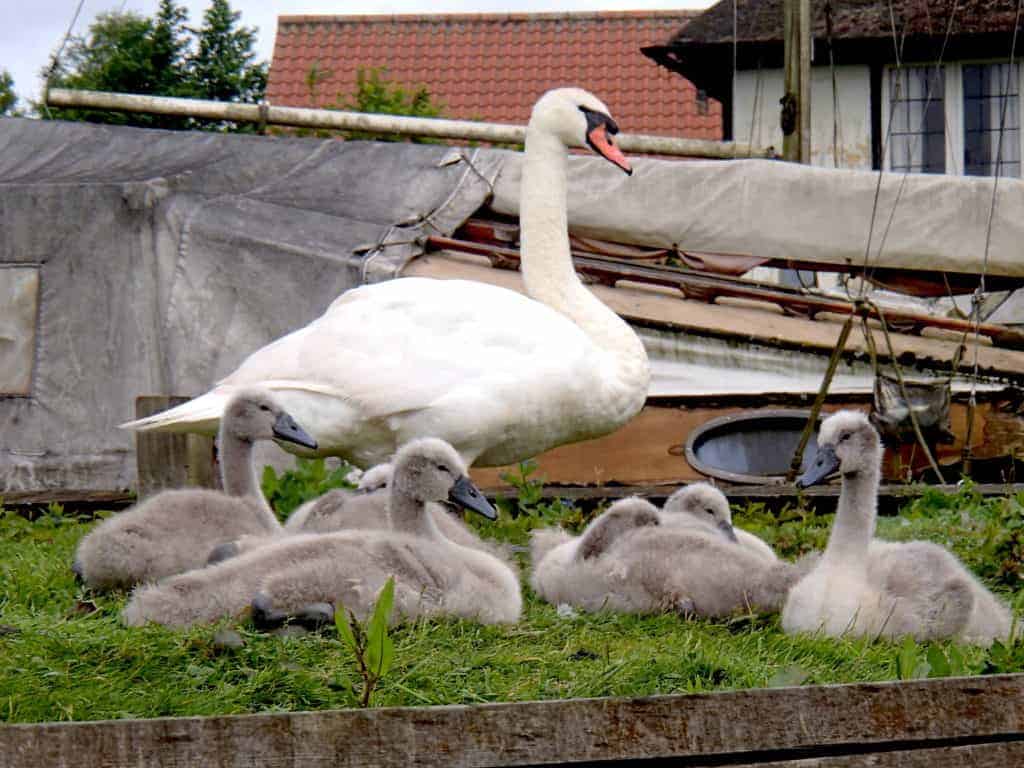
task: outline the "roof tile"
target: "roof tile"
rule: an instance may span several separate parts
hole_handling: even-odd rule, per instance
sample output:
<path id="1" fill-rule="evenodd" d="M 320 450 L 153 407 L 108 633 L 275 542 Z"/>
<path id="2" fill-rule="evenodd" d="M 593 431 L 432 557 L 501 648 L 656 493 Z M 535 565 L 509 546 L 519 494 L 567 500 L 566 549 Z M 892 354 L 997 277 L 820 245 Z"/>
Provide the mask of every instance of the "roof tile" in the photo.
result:
<path id="1" fill-rule="evenodd" d="M 292 106 L 321 106 L 352 101 L 359 68 L 380 67 L 383 76 L 407 89 L 426 87 L 446 117 L 525 123 L 536 98 L 546 89 L 563 85 L 578 85 L 594 92 L 609 106 L 624 131 L 708 138 L 721 138 L 721 106 L 712 100 L 703 114 L 696 106 L 696 90 L 689 81 L 663 70 L 640 52 L 641 47 L 662 43 L 695 15 L 693 11 L 627 11 L 613 12 L 522 14 L 465 14 L 386 16 L 281 16 L 268 83 L 268 99 L 273 103 Z M 312 96 L 306 84 L 306 74 L 314 64 L 325 75 Z"/>

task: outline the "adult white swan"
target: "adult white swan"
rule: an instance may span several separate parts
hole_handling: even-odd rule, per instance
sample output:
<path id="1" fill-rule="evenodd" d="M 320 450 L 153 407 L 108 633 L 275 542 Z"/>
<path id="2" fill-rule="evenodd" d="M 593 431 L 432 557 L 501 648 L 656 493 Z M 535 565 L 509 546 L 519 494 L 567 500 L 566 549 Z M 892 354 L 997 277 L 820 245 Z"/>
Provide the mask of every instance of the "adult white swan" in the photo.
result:
<path id="1" fill-rule="evenodd" d="M 650 375 L 645 349 L 632 329 L 582 285 L 572 266 L 567 229 L 567 147 L 584 143 L 629 174 L 631 166 L 612 140 L 618 129 L 604 104 L 584 90 L 567 87 L 547 92 L 535 105 L 527 128 L 521 190 L 522 276 L 529 299 L 516 292 L 471 281 L 403 278 L 350 290 L 337 299 L 319 319 L 255 352 L 209 392 L 170 411 L 124 425 L 130 428 L 213 432 L 230 393 L 243 386 L 257 384 L 273 391 L 284 408 L 306 427 L 319 445 L 316 455 L 339 455 L 363 467 L 387 460 L 403 442 L 421 436 L 439 437 L 452 444 L 468 464 L 492 466 L 516 462 L 558 445 L 608 434 L 626 423 L 643 406 Z"/>

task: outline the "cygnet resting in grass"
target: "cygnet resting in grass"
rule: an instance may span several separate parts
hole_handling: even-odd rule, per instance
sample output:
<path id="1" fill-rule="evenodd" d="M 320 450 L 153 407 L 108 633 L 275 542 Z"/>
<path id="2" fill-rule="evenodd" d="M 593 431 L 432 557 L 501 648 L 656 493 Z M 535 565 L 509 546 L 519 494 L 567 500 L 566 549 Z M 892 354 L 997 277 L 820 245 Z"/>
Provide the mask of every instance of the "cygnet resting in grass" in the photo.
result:
<path id="1" fill-rule="evenodd" d="M 333 489 L 318 497 L 303 503 L 290 514 L 282 528 L 271 532 L 245 536 L 219 544 L 210 551 L 207 560 L 208 565 L 215 564 L 278 540 L 283 536 L 310 533 L 332 532 L 346 528 L 387 527 L 386 510 L 386 494 L 376 493 L 385 488 L 391 472 L 391 464 L 379 464 L 362 473 L 355 491 L 344 488 Z M 352 499 L 364 499 L 350 505 Z M 350 514 L 344 514 L 347 504 Z"/>
<path id="2" fill-rule="evenodd" d="M 1010 635 L 1011 612 L 970 574 L 954 556 L 938 544 L 921 541 L 901 543 L 874 540 L 882 450 L 877 432 L 863 413 L 840 410 L 821 423 L 815 462 L 797 482 L 804 487 L 818 483 L 837 470 L 843 476 L 841 493 L 827 548 L 817 564 L 791 590 L 782 614 L 782 626 L 787 633 L 822 631 L 829 636 L 853 635 L 892 637 L 911 635 L 920 640 L 950 638 L 983 645 Z"/>
<path id="3" fill-rule="evenodd" d="M 710 484 L 701 482 L 688 485 L 676 491 L 668 498 L 663 506 L 662 520 L 667 524 L 697 525 L 711 532 L 717 532 L 753 552 L 774 561 L 778 559 L 771 547 L 761 539 L 753 534 L 733 526 L 731 510 L 726 498 L 720 491 Z"/>
<path id="4" fill-rule="evenodd" d="M 344 489 L 334 489 L 301 505 L 289 516 L 284 525 L 285 532 L 292 533 L 329 532 L 345 528 L 381 527 L 387 523 L 363 525 L 359 523 L 366 519 L 376 523 L 376 518 L 383 518 L 385 514 L 387 494 L 376 496 L 376 492 L 384 490 L 389 482 L 392 469 L 391 463 L 383 463 L 374 466 L 364 472 L 360 478 L 355 491 Z M 344 507 L 356 496 L 374 496 L 375 503 L 357 505 L 366 510 L 366 514 L 352 515 L 350 520 L 337 518 Z"/>
<path id="5" fill-rule="evenodd" d="M 216 547 L 210 556 L 209 563 L 214 564 L 280 539 L 282 535 L 292 535 L 312 533 L 331 533 L 347 530 L 386 529 L 391 527 L 388 512 L 388 486 L 393 466 L 387 462 L 365 471 L 355 492 L 342 489 L 335 489 L 302 505 L 288 518 L 282 532 L 274 535 L 248 536 Z M 440 533 L 453 542 L 493 554 L 515 568 L 514 562 L 503 545 L 483 539 L 444 504 L 431 503 L 426 507 Z"/>
<path id="6" fill-rule="evenodd" d="M 606 609 L 634 613 L 674 612 L 705 617 L 720 617 L 751 609 L 778 610 L 789 587 L 800 575 L 795 566 L 782 562 L 773 562 L 734 543 L 715 530 L 703 530 L 697 526 L 667 525 L 655 507 L 643 499 L 631 498 L 617 502 L 591 524 L 578 539 L 545 531 L 534 533 L 532 552 L 535 558 L 531 584 L 539 595 L 553 604 L 567 603 L 588 611 Z M 604 527 L 604 533 L 592 539 L 608 539 L 605 547 L 586 547 L 589 538 Z M 584 557 L 584 550 L 598 554 Z M 607 520 L 617 520 L 609 526 Z"/>
<path id="7" fill-rule="evenodd" d="M 465 465 L 451 446 L 439 439 L 425 438 L 409 442 L 395 455 L 389 505 L 392 530 L 357 530 L 318 535 L 296 535 L 222 563 L 136 589 L 121 615 L 125 625 L 136 626 L 150 621 L 179 628 L 228 616 L 240 616 L 253 602 L 254 618 L 266 625 L 290 615 L 321 614 L 324 621 L 329 621 L 337 600 L 358 616 L 367 616 L 387 578 L 394 575 L 396 614 L 407 618 L 448 615 L 496 624 L 517 621 L 523 605 L 517 576 L 508 565 L 492 555 L 451 541 L 440 534 L 426 505 L 447 500 L 494 519 L 497 513 L 467 478 Z"/>
<path id="8" fill-rule="evenodd" d="M 618 502 L 592 521 L 580 536 L 574 536 L 563 529 L 555 527 L 534 530 L 531 535 L 530 549 L 531 561 L 536 565 L 547 558 L 546 568 L 566 568 L 575 560 L 592 559 L 604 553 L 614 541 L 628 531 L 639 527 L 660 525 L 660 519 L 656 509 L 640 497 L 631 497 Z"/>
<path id="9" fill-rule="evenodd" d="M 226 408 L 219 432 L 218 443 L 224 492 L 201 489 L 180 489 L 160 492 L 102 523 L 84 538 L 78 547 L 73 568 L 87 585 L 97 588 L 127 587 L 137 583 L 150 581 L 205 565 L 208 553 L 218 543 L 245 535 L 268 535 L 282 528 L 262 494 L 251 459 L 255 441 L 272 439 L 315 448 L 315 441 L 282 409 L 267 391 L 247 388 L 234 396 Z"/>

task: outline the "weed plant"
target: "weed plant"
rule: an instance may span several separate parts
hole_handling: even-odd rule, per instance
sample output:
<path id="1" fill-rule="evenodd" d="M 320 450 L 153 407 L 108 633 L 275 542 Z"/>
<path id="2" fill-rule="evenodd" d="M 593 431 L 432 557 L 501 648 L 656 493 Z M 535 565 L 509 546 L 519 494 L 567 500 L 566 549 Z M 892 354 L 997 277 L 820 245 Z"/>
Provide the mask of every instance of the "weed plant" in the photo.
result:
<path id="1" fill-rule="evenodd" d="M 289 711 L 359 706 L 367 687 L 348 640 L 333 630 L 298 637 L 262 636 L 243 621 L 179 632 L 158 627 L 124 628 L 117 619 L 126 595 L 92 593 L 77 585 L 69 568 L 76 544 L 95 522 L 53 509 L 32 522 L 10 511 L 0 513 L 0 721 L 21 722 Z M 788 685 L 887 680 L 1024 671 L 1024 644 L 995 644 L 990 650 L 945 643 L 890 642 L 783 635 L 776 616 L 739 616 L 727 622 L 684 621 L 675 616 L 563 615 L 525 589 L 524 617 L 516 626 L 484 627 L 468 621 L 424 620 L 391 628 L 387 635 L 394 646 L 372 689 L 373 706 L 446 704 L 601 696 L 637 696 Z M 983 498 L 967 483 L 954 496 L 929 490 L 894 517 L 879 519 L 879 536 L 891 539 L 925 538 L 949 546 L 970 568 L 1019 609 L 1022 595 L 1021 524 L 1022 497 Z M 563 522 L 578 531 L 588 517 L 570 503 L 542 500 L 534 466 L 525 463 L 511 478 L 518 492 L 498 501 L 499 522 L 478 524 L 485 535 L 524 545 L 532 528 Z M 825 545 L 832 518 L 794 504 L 775 514 L 756 504 L 733 511 L 736 524 L 766 538 L 786 559 Z M 278 492 L 294 507 L 333 474 L 312 461 L 294 474 L 275 476 Z"/>

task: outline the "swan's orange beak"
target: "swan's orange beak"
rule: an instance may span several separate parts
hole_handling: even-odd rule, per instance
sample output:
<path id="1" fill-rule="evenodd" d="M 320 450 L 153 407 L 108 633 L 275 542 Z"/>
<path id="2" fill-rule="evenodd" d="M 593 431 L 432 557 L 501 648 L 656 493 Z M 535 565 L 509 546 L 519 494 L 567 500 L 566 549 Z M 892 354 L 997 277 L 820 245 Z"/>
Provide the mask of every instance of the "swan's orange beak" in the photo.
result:
<path id="1" fill-rule="evenodd" d="M 632 172 L 630 163 L 613 141 L 607 130 L 607 125 L 603 122 L 598 124 L 587 133 L 588 144 L 599 154 L 631 176 Z"/>

